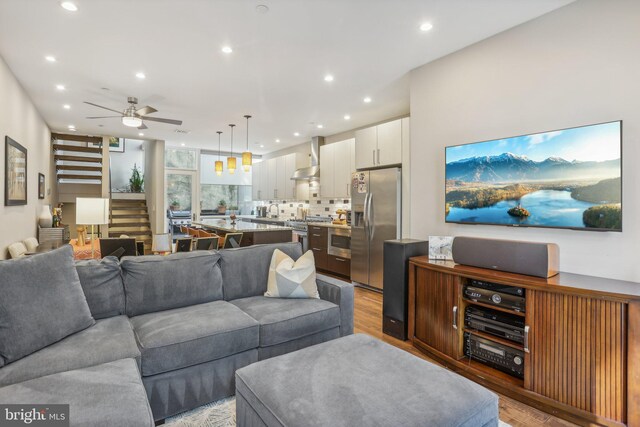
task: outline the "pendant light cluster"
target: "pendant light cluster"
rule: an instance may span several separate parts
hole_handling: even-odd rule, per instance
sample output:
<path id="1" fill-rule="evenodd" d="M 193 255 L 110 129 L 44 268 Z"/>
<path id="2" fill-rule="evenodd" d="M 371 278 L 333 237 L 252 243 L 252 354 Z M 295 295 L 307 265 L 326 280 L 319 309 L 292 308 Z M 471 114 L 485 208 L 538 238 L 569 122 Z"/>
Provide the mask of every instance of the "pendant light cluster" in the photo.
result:
<path id="1" fill-rule="evenodd" d="M 247 119 L 247 127 L 246 150 L 242 154 L 242 164 L 244 172 L 249 172 L 252 165 L 252 154 L 249 150 L 249 119 L 253 116 L 247 115 L 243 116 Z M 233 154 L 233 131 L 236 124 L 229 124 L 230 130 L 230 140 L 231 148 L 229 156 L 227 158 L 227 168 L 230 174 L 234 174 L 236 169 L 236 158 Z M 219 144 L 218 151 L 218 159 L 215 163 L 215 172 L 217 176 L 221 176 L 224 169 L 223 163 L 220 159 L 221 155 L 221 137 L 222 131 L 217 131 Z"/>

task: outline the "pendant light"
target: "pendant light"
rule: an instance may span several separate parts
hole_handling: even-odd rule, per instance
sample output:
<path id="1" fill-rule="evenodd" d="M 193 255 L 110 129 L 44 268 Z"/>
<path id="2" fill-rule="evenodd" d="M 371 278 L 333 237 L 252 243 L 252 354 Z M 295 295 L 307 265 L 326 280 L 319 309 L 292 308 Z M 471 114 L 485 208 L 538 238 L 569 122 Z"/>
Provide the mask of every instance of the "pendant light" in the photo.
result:
<path id="1" fill-rule="evenodd" d="M 245 172 L 249 172 L 252 165 L 252 154 L 249 150 L 249 119 L 253 116 L 249 115 L 248 115 L 243 116 L 247 119 L 247 126 L 246 151 L 242 153 L 242 162 L 243 168 Z"/>
<path id="2" fill-rule="evenodd" d="M 236 158 L 233 154 L 233 129 L 235 126 L 235 124 L 229 124 L 229 125 L 231 129 L 231 151 L 229 156 L 227 159 L 227 167 L 230 174 L 234 174 L 236 169 Z"/>
<path id="3" fill-rule="evenodd" d="M 217 176 L 221 176 L 223 172 L 223 163 L 220 159 L 221 149 L 221 137 L 222 131 L 217 131 L 219 142 L 218 159 L 215 163 L 215 172 Z"/>

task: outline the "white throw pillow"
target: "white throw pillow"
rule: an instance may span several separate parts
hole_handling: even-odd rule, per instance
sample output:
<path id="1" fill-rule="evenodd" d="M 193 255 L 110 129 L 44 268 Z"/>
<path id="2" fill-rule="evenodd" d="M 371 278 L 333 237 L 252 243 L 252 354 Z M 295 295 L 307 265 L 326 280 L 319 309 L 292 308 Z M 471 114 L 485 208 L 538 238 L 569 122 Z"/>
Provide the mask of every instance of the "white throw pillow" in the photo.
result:
<path id="1" fill-rule="evenodd" d="M 313 251 L 308 251 L 296 261 L 280 250 L 276 249 L 273 253 L 269 271 L 267 292 L 263 295 L 267 297 L 286 298 L 319 298 L 316 281 L 315 265 Z"/>

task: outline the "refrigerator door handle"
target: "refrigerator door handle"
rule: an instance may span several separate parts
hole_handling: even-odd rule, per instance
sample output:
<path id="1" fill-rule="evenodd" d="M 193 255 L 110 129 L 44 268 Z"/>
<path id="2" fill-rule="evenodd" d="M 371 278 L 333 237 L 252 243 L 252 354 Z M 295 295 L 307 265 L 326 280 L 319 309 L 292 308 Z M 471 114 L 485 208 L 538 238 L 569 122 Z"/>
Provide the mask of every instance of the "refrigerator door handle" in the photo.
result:
<path id="1" fill-rule="evenodd" d="M 375 230 L 374 219 L 373 204 L 372 206 L 373 193 L 369 193 L 368 206 L 368 216 L 369 236 L 369 240 L 373 240 Z"/>
<path id="2" fill-rule="evenodd" d="M 369 216 L 368 207 L 369 194 L 368 192 L 365 196 L 364 204 L 363 221 L 364 228 L 365 234 L 366 239 L 369 240 L 369 219 L 368 214 Z"/>

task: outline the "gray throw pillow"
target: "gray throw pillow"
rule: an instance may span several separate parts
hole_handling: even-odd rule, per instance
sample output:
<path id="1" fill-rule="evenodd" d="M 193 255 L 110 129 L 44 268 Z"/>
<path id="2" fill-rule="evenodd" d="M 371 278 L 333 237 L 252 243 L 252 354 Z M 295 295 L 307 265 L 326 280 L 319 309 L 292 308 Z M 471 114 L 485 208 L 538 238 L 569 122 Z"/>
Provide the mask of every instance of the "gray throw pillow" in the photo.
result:
<path id="1" fill-rule="evenodd" d="M 76 269 L 88 304 L 92 315 L 95 320 L 125 314 L 125 300 L 123 280 L 119 261 L 116 257 L 108 256 L 99 261 L 94 259 L 88 260 L 80 260 L 75 262 Z"/>
<path id="2" fill-rule="evenodd" d="M 71 246 L 66 245 L 61 248 L 47 253 L 12 260 L 0 261 L 0 355 L 6 363 L 10 363 L 56 342 L 74 333 L 92 326 L 95 322 L 92 317 L 75 268 Z"/>

